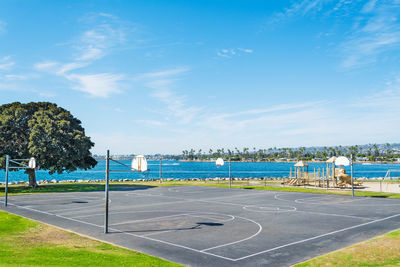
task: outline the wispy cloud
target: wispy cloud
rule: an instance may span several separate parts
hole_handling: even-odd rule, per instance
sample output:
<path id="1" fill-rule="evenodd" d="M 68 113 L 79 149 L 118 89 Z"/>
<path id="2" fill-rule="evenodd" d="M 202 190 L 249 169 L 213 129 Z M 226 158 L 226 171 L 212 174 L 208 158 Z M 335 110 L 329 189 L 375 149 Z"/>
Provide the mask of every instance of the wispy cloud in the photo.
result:
<path id="1" fill-rule="evenodd" d="M 166 70 L 153 72 L 145 73 L 138 75 L 135 78 L 136 80 L 149 79 L 172 78 L 171 77 L 186 73 L 187 72 L 191 69 L 190 68 L 186 66 L 182 66 L 184 67 L 179 67 Z"/>
<path id="2" fill-rule="evenodd" d="M 6 32 L 6 28 L 7 24 L 6 22 L 0 20 L 0 35 L 5 33 Z"/>
<path id="3" fill-rule="evenodd" d="M 124 29 L 120 27 L 114 27 L 109 24 L 101 24 L 89 30 L 85 31 L 75 44 L 76 49 L 78 50 L 80 55 L 75 60 L 82 61 L 88 61 L 95 60 L 99 59 L 103 57 L 108 53 L 110 49 L 119 44 L 125 41 L 125 36 Z"/>
<path id="4" fill-rule="evenodd" d="M 12 61 L 10 56 L 7 56 L 0 59 L 0 71 L 7 71 L 11 69 L 13 66 L 14 68 L 15 63 L 16 62 Z"/>
<path id="5" fill-rule="evenodd" d="M 347 29 L 343 39 L 338 41 L 338 49 L 342 58 L 341 66 L 345 68 L 358 68 L 378 61 L 386 52 L 400 49 L 400 1 L 379 1 L 375 0 L 363 1 L 354 1 L 342 0 L 338 1 L 322 0 L 302 0 L 293 2 L 289 7 L 280 12 L 274 14 L 270 19 L 268 25 L 273 25 L 297 18 L 310 17 L 314 16 L 319 19 L 324 18 L 332 18 L 334 23 L 338 21 L 351 19 L 353 26 Z M 342 30 L 341 35 L 344 35 Z"/>
<path id="6" fill-rule="evenodd" d="M 342 65 L 346 68 L 351 68 L 363 66 L 377 61 L 381 55 L 388 51 L 395 50 L 393 49 L 399 50 L 400 46 L 400 25 L 399 21 L 400 15 L 400 2 L 388 2 L 384 1 L 380 2 L 370 1 L 363 6 L 359 15 L 353 26 L 353 30 L 349 34 L 348 40 L 345 41 L 341 46 L 345 54 L 345 58 Z"/>
<path id="7" fill-rule="evenodd" d="M 134 121 L 136 124 L 143 125 L 152 127 L 156 126 L 154 127 L 159 127 L 165 125 L 166 123 L 162 121 L 154 120 L 136 120 Z"/>
<path id="8" fill-rule="evenodd" d="M 58 69 L 60 64 L 54 61 L 46 61 L 42 62 L 39 62 L 33 65 L 34 69 L 38 70 L 39 71 L 52 72 L 56 73 Z"/>
<path id="9" fill-rule="evenodd" d="M 252 49 L 244 48 L 233 48 L 231 49 L 222 49 L 216 52 L 219 57 L 230 58 L 237 55 L 239 56 L 241 55 L 254 53 Z"/>
<path id="10" fill-rule="evenodd" d="M 77 85 L 73 87 L 76 90 L 81 91 L 87 93 L 92 96 L 105 98 L 110 96 L 112 94 L 120 93 L 121 91 L 119 88 L 119 83 L 123 78 L 123 76 L 114 74 L 106 73 L 102 73 L 98 74 L 71 74 L 66 76 L 67 79 L 76 83 Z"/>
<path id="11" fill-rule="evenodd" d="M 11 80 L 24 80 L 28 79 L 27 75 L 12 74 L 8 74 L 4 76 L 6 78 L 4 79 Z"/>
<path id="12" fill-rule="evenodd" d="M 185 66 L 160 71 L 145 73 L 136 76 L 134 79 L 143 83 L 143 85 L 153 90 L 150 96 L 162 102 L 165 106 L 165 110 L 159 113 L 166 115 L 166 120 L 175 120 L 179 123 L 186 124 L 192 121 L 200 112 L 204 108 L 200 107 L 190 106 L 186 105 L 187 96 L 183 94 L 179 94 L 173 90 L 176 84 L 181 78 L 181 76 L 189 72 L 189 67 Z"/>
<path id="13" fill-rule="evenodd" d="M 290 6 L 286 8 L 282 11 L 274 13 L 269 19 L 268 24 L 271 25 L 283 22 L 284 21 L 293 17 L 300 16 L 305 16 L 313 12 L 316 12 L 321 10 L 323 6 L 324 2 L 325 3 L 330 1 L 324 0 L 300 0 L 302 1 L 297 1 L 293 2 Z"/>
<path id="14" fill-rule="evenodd" d="M 72 42 L 72 46 L 75 50 L 76 54 L 70 62 L 45 61 L 34 64 L 34 68 L 39 71 L 50 73 L 64 78 L 73 83 L 73 89 L 84 92 L 94 97 L 100 97 L 105 98 L 122 91 L 119 86 L 121 81 L 124 79 L 124 75 L 106 72 L 104 73 L 77 73 L 77 71 L 83 72 L 85 67 L 91 66 L 96 62 L 112 52 L 113 48 L 121 44 L 125 41 L 125 24 L 116 17 L 110 14 L 102 13 L 91 13 L 81 20 L 89 25 L 89 29 L 85 30 L 77 39 Z"/>

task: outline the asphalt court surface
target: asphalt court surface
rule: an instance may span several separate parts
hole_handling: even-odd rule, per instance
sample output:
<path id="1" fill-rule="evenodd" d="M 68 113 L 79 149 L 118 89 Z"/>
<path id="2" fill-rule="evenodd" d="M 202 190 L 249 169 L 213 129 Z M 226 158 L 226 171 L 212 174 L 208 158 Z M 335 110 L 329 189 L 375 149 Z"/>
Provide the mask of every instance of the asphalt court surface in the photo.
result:
<path id="1" fill-rule="evenodd" d="M 8 208 L 1 204 L 1 209 L 73 231 L 82 234 L 189 266 L 286 266 L 351 245 L 384 233 L 400 228 L 400 200 L 390 199 L 302 193 L 191 186 L 179 187 L 153 187 L 116 191 L 110 191 L 110 201 L 109 234 L 103 234 L 104 216 L 104 192 L 80 192 L 10 196 Z"/>

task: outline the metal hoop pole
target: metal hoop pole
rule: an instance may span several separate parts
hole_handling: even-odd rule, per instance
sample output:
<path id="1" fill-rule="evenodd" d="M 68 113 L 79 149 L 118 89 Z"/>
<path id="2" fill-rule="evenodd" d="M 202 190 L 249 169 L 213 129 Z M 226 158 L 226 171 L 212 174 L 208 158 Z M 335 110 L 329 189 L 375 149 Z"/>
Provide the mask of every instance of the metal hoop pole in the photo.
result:
<path id="1" fill-rule="evenodd" d="M 162 160 L 160 157 L 160 161 L 159 159 L 160 163 L 159 169 L 160 167 L 159 171 L 160 183 L 162 183 Z"/>
<path id="2" fill-rule="evenodd" d="M 353 154 L 351 154 L 351 179 L 352 193 L 352 197 L 354 197 L 354 185 L 353 170 Z"/>
<path id="3" fill-rule="evenodd" d="M 9 155 L 6 155 L 6 164 L 5 181 L 5 206 L 7 206 L 8 202 L 8 180 L 9 164 Z"/>
<path id="4" fill-rule="evenodd" d="M 104 232 L 105 234 L 108 233 L 108 222 L 109 204 L 109 167 L 110 155 L 109 150 L 107 150 L 106 163 L 106 171 L 105 190 L 105 209 L 104 228 Z"/>
<path id="5" fill-rule="evenodd" d="M 231 159 L 229 156 L 229 188 L 231 188 Z"/>

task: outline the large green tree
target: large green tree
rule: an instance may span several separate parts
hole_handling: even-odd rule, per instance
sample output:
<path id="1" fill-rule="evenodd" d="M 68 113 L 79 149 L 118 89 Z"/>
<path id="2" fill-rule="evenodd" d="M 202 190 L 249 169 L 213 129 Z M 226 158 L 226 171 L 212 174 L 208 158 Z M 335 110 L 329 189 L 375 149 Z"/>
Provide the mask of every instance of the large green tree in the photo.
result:
<path id="1" fill-rule="evenodd" d="M 95 145 L 85 133 L 84 129 L 81 125 L 81 121 L 76 118 L 68 111 L 52 103 L 46 102 L 33 102 L 25 104 L 16 102 L 0 106 L 0 167 L 5 168 L 5 156 L 9 154 L 11 158 L 26 158 L 35 157 L 38 167 L 43 170 L 48 170 L 50 174 L 74 171 L 78 169 L 86 169 L 93 168 L 98 162 L 92 157 L 90 149 Z M 37 186 L 35 172 L 30 169 L 26 169 L 29 179 L 29 184 L 32 188 Z"/>

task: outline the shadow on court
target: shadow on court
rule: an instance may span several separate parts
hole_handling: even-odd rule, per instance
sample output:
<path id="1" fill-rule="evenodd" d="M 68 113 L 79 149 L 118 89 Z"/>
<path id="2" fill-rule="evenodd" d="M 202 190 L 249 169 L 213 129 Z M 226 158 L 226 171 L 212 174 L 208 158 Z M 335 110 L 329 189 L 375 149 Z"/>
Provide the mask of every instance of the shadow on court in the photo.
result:
<path id="1" fill-rule="evenodd" d="M 134 231 L 133 230 L 129 231 L 129 230 L 123 232 L 130 233 L 145 233 L 147 232 L 152 233 L 156 233 L 174 231 L 184 231 L 191 230 L 202 229 L 202 226 L 209 226 L 213 227 L 217 226 L 221 226 L 225 225 L 221 223 L 207 222 L 197 222 L 195 226 L 184 228 L 164 228 L 158 229 L 160 228 L 153 229 L 149 229 Z M 121 233 L 117 231 L 115 232 L 112 231 L 108 233 L 111 234 L 116 233 L 114 234 Z"/>

